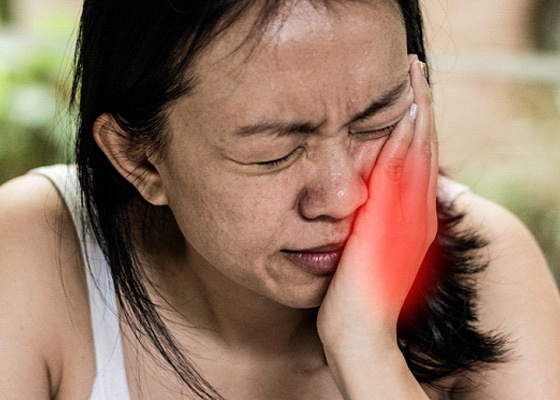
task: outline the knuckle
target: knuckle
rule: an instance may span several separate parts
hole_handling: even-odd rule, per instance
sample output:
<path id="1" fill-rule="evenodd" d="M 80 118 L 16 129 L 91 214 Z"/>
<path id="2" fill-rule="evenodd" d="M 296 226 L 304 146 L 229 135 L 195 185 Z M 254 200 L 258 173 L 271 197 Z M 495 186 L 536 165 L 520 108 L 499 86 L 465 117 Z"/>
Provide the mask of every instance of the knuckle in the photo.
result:
<path id="1" fill-rule="evenodd" d="M 432 146 L 434 142 L 430 139 L 425 139 L 420 145 L 420 152 L 423 157 L 427 159 L 431 159 L 433 150 Z"/>
<path id="2" fill-rule="evenodd" d="M 396 181 L 400 179 L 402 175 L 404 163 L 404 159 L 400 157 L 393 156 L 388 159 L 384 167 L 385 172 L 387 177 L 392 180 Z"/>

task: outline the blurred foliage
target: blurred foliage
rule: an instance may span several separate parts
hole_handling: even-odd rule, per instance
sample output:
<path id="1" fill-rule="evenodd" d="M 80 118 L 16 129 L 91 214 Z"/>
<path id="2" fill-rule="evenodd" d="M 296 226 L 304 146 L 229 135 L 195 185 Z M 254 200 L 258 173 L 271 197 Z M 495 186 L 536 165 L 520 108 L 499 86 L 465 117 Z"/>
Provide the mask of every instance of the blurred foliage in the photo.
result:
<path id="1" fill-rule="evenodd" d="M 557 51 L 560 47 L 560 0 L 536 0 L 534 4 L 533 23 L 532 21 L 534 39 L 536 48 L 543 51 Z"/>
<path id="2" fill-rule="evenodd" d="M 7 23 L 11 18 L 12 11 L 11 10 L 11 2 L 7 0 L 0 0 L 0 26 Z"/>
<path id="3" fill-rule="evenodd" d="M 72 128 L 68 117 L 67 106 L 70 81 L 69 71 L 65 71 L 65 44 L 72 32 L 74 21 L 66 20 L 65 37 L 64 41 L 60 40 L 60 25 L 57 31 L 44 29 L 34 34 L 26 36 L 6 30 L 0 32 L 0 124 L 0 183 L 25 172 L 32 168 L 42 165 L 69 161 L 68 153 L 72 146 Z M 55 13 L 52 18 L 58 26 L 61 20 Z"/>

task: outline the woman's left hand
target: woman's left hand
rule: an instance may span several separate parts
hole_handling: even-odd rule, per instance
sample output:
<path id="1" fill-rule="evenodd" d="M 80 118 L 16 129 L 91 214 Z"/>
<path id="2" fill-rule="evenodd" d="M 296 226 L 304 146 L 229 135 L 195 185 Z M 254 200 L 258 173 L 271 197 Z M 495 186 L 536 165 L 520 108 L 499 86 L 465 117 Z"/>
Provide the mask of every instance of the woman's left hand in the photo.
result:
<path id="1" fill-rule="evenodd" d="M 399 313 L 425 255 L 437 232 L 436 191 L 438 173 L 437 142 L 433 118 L 430 91 L 416 56 L 410 56 L 410 76 L 415 101 L 408 115 L 399 122 L 380 152 L 370 176 L 368 199 L 359 211 L 338 267 L 320 309 L 317 322 L 319 334 L 324 346 L 326 356 L 336 381 L 348 398 L 417 398 L 424 394 L 408 369 L 397 345 L 396 328 Z"/>

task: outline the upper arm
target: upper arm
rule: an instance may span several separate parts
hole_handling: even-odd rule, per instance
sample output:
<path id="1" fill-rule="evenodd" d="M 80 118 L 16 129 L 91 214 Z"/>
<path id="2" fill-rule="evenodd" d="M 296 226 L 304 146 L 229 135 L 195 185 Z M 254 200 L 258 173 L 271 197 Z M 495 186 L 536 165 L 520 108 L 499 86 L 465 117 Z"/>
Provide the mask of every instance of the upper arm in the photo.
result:
<path id="1" fill-rule="evenodd" d="M 48 323 L 48 308 L 43 297 L 46 286 L 39 265 L 52 263 L 52 254 L 45 239 L 45 215 L 41 213 L 41 209 L 34 184 L 26 178 L 19 178 L 0 187 L 0 345 L 2 357 L 0 357 L 0 398 L 17 399 L 25 398 L 46 399 L 50 398 L 50 380 L 45 351 L 52 332 Z M 34 188 L 30 194 L 30 186 Z"/>
<path id="2" fill-rule="evenodd" d="M 49 181 L 40 176 L 26 176 L 12 181 L 0 187 L 0 399 L 52 399 L 64 379 L 63 364 L 71 364 L 65 355 L 70 351 L 80 354 L 73 333 L 82 333 L 88 322 L 83 317 L 84 300 L 78 294 L 84 287 L 75 267 L 78 255 L 69 234 L 70 219 L 57 192 Z"/>
<path id="3" fill-rule="evenodd" d="M 470 222 L 482 228 L 490 242 L 486 250 L 489 263 L 488 269 L 480 275 L 478 284 L 479 296 L 478 304 L 479 320 L 482 330 L 506 334 L 510 351 L 507 361 L 481 373 L 470 376 L 474 385 L 471 393 L 465 393 L 456 397 L 464 400 L 505 399 L 521 399 L 536 398 L 544 400 L 560 399 L 560 294 L 543 256 L 531 234 L 515 217 L 501 207 L 472 195 L 467 195 L 466 203 L 472 217 Z"/>

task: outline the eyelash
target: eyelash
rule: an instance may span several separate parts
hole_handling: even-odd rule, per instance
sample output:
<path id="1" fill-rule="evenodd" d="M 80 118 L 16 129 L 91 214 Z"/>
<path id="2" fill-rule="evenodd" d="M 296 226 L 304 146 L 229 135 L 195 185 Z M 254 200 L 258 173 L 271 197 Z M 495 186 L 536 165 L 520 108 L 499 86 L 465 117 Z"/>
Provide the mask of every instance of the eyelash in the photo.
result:
<path id="1" fill-rule="evenodd" d="M 290 160 L 293 155 L 301 148 L 298 147 L 285 156 L 274 160 L 269 161 L 257 162 L 256 164 L 261 166 L 270 167 L 275 167 L 280 165 Z M 374 135 L 380 138 L 389 135 L 397 125 L 396 123 L 392 125 L 384 128 L 368 131 L 358 133 L 356 134 L 369 135 Z"/>
<path id="2" fill-rule="evenodd" d="M 397 124 L 397 123 L 394 124 L 387 127 L 375 130 L 360 132 L 355 133 L 355 134 L 360 135 L 372 135 L 377 137 L 375 138 L 379 138 L 384 137 L 392 133 Z"/>
<path id="3" fill-rule="evenodd" d="M 264 166 L 267 167 L 274 167 L 282 164 L 288 161 L 300 148 L 301 147 L 298 147 L 285 156 L 281 158 L 269 161 L 265 161 L 256 163 L 258 165 Z"/>

